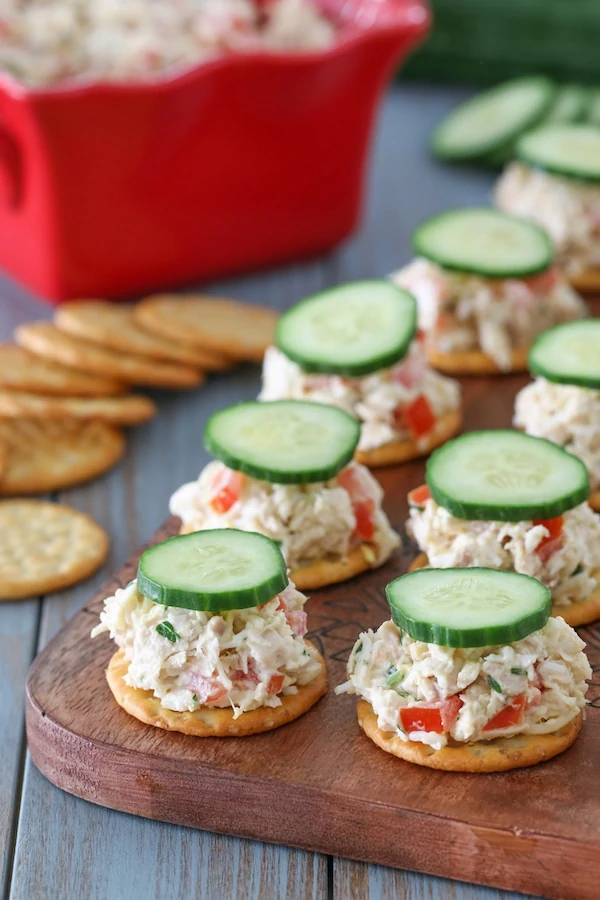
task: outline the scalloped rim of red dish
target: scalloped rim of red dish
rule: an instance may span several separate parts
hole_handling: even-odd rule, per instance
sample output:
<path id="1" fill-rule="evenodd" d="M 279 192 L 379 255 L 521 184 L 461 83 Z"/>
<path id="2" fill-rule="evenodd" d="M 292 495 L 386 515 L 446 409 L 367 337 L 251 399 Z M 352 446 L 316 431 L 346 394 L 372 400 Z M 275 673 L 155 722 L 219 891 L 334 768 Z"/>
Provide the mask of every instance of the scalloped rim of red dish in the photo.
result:
<path id="1" fill-rule="evenodd" d="M 236 52 L 221 54 L 192 66 L 173 70 L 172 74 L 158 76 L 154 79 L 137 79 L 133 81 L 65 81 L 48 86 L 30 87 L 20 82 L 9 73 L 0 71 L 0 90 L 15 100 L 44 99 L 54 97 L 68 97 L 108 93 L 122 94 L 127 93 L 157 93 L 190 83 L 196 79 L 228 67 L 242 67 L 248 64 L 259 64 L 274 68 L 303 65 L 308 66 L 343 55 L 347 51 L 380 35 L 409 31 L 421 32 L 425 36 L 431 21 L 431 13 L 425 0 L 384 0 L 378 3 L 347 0 L 321 0 L 319 6 L 333 18 L 337 18 L 339 32 L 330 46 L 319 51 L 272 52 L 261 50 L 240 53 Z M 370 6 L 373 11 L 370 22 L 358 23 L 356 13 L 365 12 Z M 354 16 L 344 21 L 344 13 L 354 5 Z M 383 10 L 394 13 L 395 18 L 380 16 Z"/>

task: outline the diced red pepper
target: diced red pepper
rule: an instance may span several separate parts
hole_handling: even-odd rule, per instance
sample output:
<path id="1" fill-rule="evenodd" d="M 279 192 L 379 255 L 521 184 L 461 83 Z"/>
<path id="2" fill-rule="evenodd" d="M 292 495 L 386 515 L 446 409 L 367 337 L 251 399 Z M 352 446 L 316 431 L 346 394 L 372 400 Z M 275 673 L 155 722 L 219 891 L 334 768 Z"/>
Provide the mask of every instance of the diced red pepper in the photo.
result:
<path id="1" fill-rule="evenodd" d="M 217 679 L 194 673 L 190 680 L 190 688 L 196 696 L 199 703 L 204 704 L 217 702 L 223 698 L 227 693 L 225 687 L 219 683 Z"/>
<path id="2" fill-rule="evenodd" d="M 286 612 L 286 621 L 294 633 L 299 637 L 303 637 L 307 631 L 307 614 L 302 610 L 291 610 Z"/>
<path id="3" fill-rule="evenodd" d="M 409 390 L 414 388 L 422 381 L 427 368 L 427 363 L 425 355 L 421 352 L 412 352 L 399 364 L 392 370 L 391 377 L 393 381 L 399 383 Z"/>
<path id="4" fill-rule="evenodd" d="M 462 707 L 463 703 L 459 695 L 455 695 L 444 700 L 440 708 L 441 709 L 442 723 L 444 731 L 448 731 L 454 723 Z"/>
<path id="5" fill-rule="evenodd" d="M 367 542 L 372 541 L 375 533 L 375 505 L 373 500 L 357 501 L 353 506 L 356 523 L 354 533 L 355 536 Z"/>
<path id="6" fill-rule="evenodd" d="M 239 499 L 242 493 L 245 479 L 245 477 L 242 473 L 223 467 L 219 472 L 215 478 L 212 485 L 212 494 L 209 504 L 214 511 L 219 514 L 223 514 L 228 511 Z"/>
<path id="7" fill-rule="evenodd" d="M 278 694 L 282 690 L 283 686 L 284 679 L 284 675 L 280 673 L 275 673 L 270 676 L 268 683 L 267 690 L 268 694 Z"/>
<path id="8" fill-rule="evenodd" d="M 453 321 L 452 316 L 446 313 L 440 312 L 436 319 L 434 329 L 439 332 L 450 330 L 453 326 Z"/>
<path id="9" fill-rule="evenodd" d="M 247 673 L 240 669 L 235 671 L 232 676 L 232 681 L 243 684 L 256 686 L 260 680 L 253 658 L 248 660 L 247 667 Z"/>
<path id="10" fill-rule="evenodd" d="M 550 557 L 562 547 L 563 516 L 559 516 L 554 518 L 546 520 L 534 520 L 532 525 L 536 526 L 540 525 L 545 527 L 550 532 L 547 536 L 543 538 L 536 548 L 536 552 L 543 563 L 547 562 Z"/>
<path id="11" fill-rule="evenodd" d="M 366 489 L 360 475 L 355 468 L 349 466 L 340 473 L 337 478 L 338 484 L 348 492 L 351 500 L 356 522 L 354 536 L 365 541 L 371 541 L 375 533 L 375 501 Z"/>
<path id="12" fill-rule="evenodd" d="M 522 693 L 513 698 L 511 702 L 490 719 L 482 729 L 485 732 L 503 729 L 521 724 L 526 704 L 526 695 Z"/>
<path id="13" fill-rule="evenodd" d="M 545 271 L 537 275 L 524 279 L 523 280 L 529 289 L 536 295 L 545 295 L 551 292 L 556 285 L 559 279 L 559 272 L 556 266 L 552 266 Z"/>
<path id="14" fill-rule="evenodd" d="M 415 731 L 442 733 L 447 732 L 455 721 L 462 706 L 462 701 L 457 694 L 442 701 L 413 707 L 403 707 L 400 711 L 400 722 L 407 733 Z"/>
<path id="15" fill-rule="evenodd" d="M 409 506 L 413 506 L 422 509 L 424 506 L 427 500 L 431 499 L 431 495 L 427 484 L 424 484 L 412 490 L 408 494 L 408 500 Z"/>
<path id="16" fill-rule="evenodd" d="M 424 394 L 419 394 L 409 405 L 398 411 L 397 415 L 405 422 L 413 437 L 417 439 L 428 433 L 434 426 L 436 422 L 436 418 L 427 399 Z"/>
<path id="17" fill-rule="evenodd" d="M 444 733 L 444 728 L 442 722 L 441 710 L 439 708 L 423 707 L 404 707 L 400 709 L 400 720 L 403 728 L 407 733 L 414 732 L 427 732 Z"/>
<path id="18" fill-rule="evenodd" d="M 363 499 L 365 494 L 361 479 L 354 467 L 351 465 L 343 469 L 337 476 L 337 482 L 350 496 L 352 500 L 359 499 Z"/>

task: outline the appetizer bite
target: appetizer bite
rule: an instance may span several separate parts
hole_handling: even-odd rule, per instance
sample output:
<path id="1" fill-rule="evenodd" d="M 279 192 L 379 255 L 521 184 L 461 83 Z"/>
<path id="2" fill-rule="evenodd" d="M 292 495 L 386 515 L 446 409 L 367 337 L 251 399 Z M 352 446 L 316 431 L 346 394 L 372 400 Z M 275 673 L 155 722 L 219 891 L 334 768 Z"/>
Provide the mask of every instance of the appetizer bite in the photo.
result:
<path id="1" fill-rule="evenodd" d="M 550 589 L 553 601 L 553 614 L 562 616 L 570 625 L 586 624 L 600 617 L 600 521 L 588 505 L 589 481 L 585 466 L 579 459 L 549 441 L 508 430 L 475 431 L 451 441 L 434 453 L 426 465 L 427 484 L 409 493 L 410 518 L 406 526 L 422 552 L 412 564 L 411 570 L 429 565 L 438 568 L 482 566 L 515 571 L 535 577 Z"/>
<path id="2" fill-rule="evenodd" d="M 529 369 L 536 379 L 516 395 L 514 425 L 532 435 L 550 440 L 581 459 L 587 467 L 592 492 L 588 502 L 595 511 L 600 511 L 600 319 L 592 319 L 558 326 L 546 332 L 537 339 L 529 353 Z"/>
<path id="3" fill-rule="evenodd" d="M 360 425 L 352 416 L 333 406 L 292 400 L 288 401 L 242 403 L 217 412 L 208 421 L 205 433 L 206 448 L 217 459 L 206 466 L 196 482 L 182 485 L 170 499 L 170 512 L 182 519 L 182 533 L 204 529 L 233 528 L 259 532 L 280 543 L 294 582 L 303 591 L 346 580 L 362 571 L 382 565 L 400 542 L 382 509 L 383 490 L 365 467 L 352 460 L 360 435 Z"/>
<path id="4" fill-rule="evenodd" d="M 562 618 L 550 618 L 551 600 L 549 589 L 529 576 L 483 568 L 465 569 L 427 569 L 397 578 L 385 588 L 392 618 L 376 630 L 361 634 L 350 655 L 347 682 L 335 690 L 360 696 L 357 710 L 359 723 L 366 735 L 385 751 L 413 763 L 438 769 L 469 772 L 495 772 L 537 764 L 562 752 L 574 742 L 581 728 L 587 684 L 592 672 L 583 650 L 585 644 Z"/>
<path id="5" fill-rule="evenodd" d="M 417 299 L 419 326 L 424 331 L 427 359 L 432 366 L 452 374 L 486 374 L 526 370 L 527 350 L 536 336 L 554 324 L 582 317 L 586 312 L 585 304 L 555 267 L 551 243 L 545 232 L 536 225 L 491 209 L 466 208 L 440 214 L 423 223 L 413 234 L 413 247 L 418 257 L 407 266 L 390 276 L 394 282 L 412 292 Z"/>
<path id="6" fill-rule="evenodd" d="M 420 336 L 416 334 L 416 303 L 411 295 L 385 280 L 372 280 L 342 285 L 307 298 L 280 317 L 276 331 L 276 345 L 267 350 L 264 361 L 261 401 L 285 398 L 306 399 L 338 406 L 360 420 L 361 431 L 356 459 L 371 467 L 404 462 L 426 454 L 460 429 L 460 391 L 457 383 L 434 372 L 427 365 Z"/>
<path id="7" fill-rule="evenodd" d="M 495 189 L 494 202 L 501 209 L 536 221 L 547 230 L 556 248 L 557 262 L 565 271 L 571 282 L 581 290 L 594 290 L 600 288 L 600 131 L 597 126 L 582 124 L 553 124 L 530 131 L 518 140 L 516 146 L 517 161 L 510 164 L 504 171 Z"/>
<path id="8" fill-rule="evenodd" d="M 241 736 L 271 730 L 304 714 L 327 690 L 325 663 L 316 649 L 304 638 L 306 631 L 305 597 L 289 581 L 283 556 L 275 543 L 260 534 L 231 530 L 203 531 L 170 539 L 146 551 L 141 557 L 136 580 L 106 599 L 99 624 L 92 632 L 92 637 L 107 631 L 119 648 L 111 660 L 107 671 L 108 684 L 118 704 L 131 715 L 148 725 L 197 736 Z"/>

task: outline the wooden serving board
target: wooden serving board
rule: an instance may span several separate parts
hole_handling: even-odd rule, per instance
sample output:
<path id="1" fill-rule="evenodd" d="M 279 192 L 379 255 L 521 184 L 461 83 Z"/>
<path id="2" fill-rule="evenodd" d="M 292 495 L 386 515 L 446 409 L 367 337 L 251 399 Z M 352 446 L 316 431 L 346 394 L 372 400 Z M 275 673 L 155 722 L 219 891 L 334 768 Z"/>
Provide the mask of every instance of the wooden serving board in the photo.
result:
<path id="1" fill-rule="evenodd" d="M 598 900 L 600 890 L 600 626 L 581 629 L 594 671 L 588 713 L 581 735 L 571 750 L 544 764 L 504 774 L 472 775 L 436 772 L 389 757 L 362 734 L 356 722 L 354 698 L 334 695 L 333 687 L 345 679 L 345 663 L 359 631 L 389 618 L 383 587 L 393 577 L 405 571 L 416 551 L 405 537 L 404 548 L 383 569 L 316 593 L 308 602 L 310 636 L 327 658 L 330 693 L 302 718 L 269 734 L 245 738 L 203 739 L 168 733 L 138 723 L 115 704 L 103 674 L 114 647 L 106 636 L 88 639 L 106 596 L 135 576 L 136 557 L 65 627 L 32 664 L 27 687 L 27 732 L 32 758 L 43 774 L 58 787 L 95 803 L 145 817 L 504 888 L 568 900 Z M 518 377 L 464 381 L 465 427 L 509 426 L 514 395 L 527 379 Z M 406 492 L 423 481 L 423 462 L 380 472 L 388 512 L 396 528 L 402 529 L 407 516 Z M 176 533 L 178 523 L 171 519 L 153 536 L 155 541 Z"/>

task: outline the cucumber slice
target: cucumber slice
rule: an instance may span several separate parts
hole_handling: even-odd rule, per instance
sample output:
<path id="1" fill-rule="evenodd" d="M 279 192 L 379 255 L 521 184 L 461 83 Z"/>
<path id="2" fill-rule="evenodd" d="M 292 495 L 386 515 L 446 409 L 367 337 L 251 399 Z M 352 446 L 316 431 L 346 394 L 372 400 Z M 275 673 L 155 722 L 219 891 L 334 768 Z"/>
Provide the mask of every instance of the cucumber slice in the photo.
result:
<path id="1" fill-rule="evenodd" d="M 590 96 L 586 114 L 586 121 L 595 126 L 600 126 L 600 88 L 595 87 L 590 89 Z"/>
<path id="2" fill-rule="evenodd" d="M 355 377 L 364 375 L 393 365 L 405 355 L 416 331 L 417 317 L 416 303 L 412 295 L 388 280 L 370 280 L 348 283 L 306 298 L 279 318 L 276 330 L 276 342 L 279 349 L 305 371 Z"/>
<path id="3" fill-rule="evenodd" d="M 306 401 L 282 400 L 266 402 L 253 401 L 232 406 L 213 414 L 208 421 L 205 431 L 205 446 L 210 453 L 229 467 L 243 472 L 258 479 L 279 484 L 300 484 L 326 481 L 336 476 L 352 459 L 360 436 L 360 423 L 346 412 L 334 406 Z"/>
<path id="4" fill-rule="evenodd" d="M 488 208 L 469 207 L 439 214 L 427 220 L 416 229 L 413 236 L 413 246 L 416 253 L 433 261 L 446 268 L 493 278 L 521 277 L 531 275 L 545 270 L 552 264 L 554 253 L 550 239 L 544 230 L 531 222 Z"/>
<path id="5" fill-rule="evenodd" d="M 430 144 L 435 155 L 446 160 L 473 160 L 487 156 L 502 147 L 538 121 L 549 108 L 554 96 L 555 90 L 553 83 L 543 76 L 530 76 L 510 80 L 483 92 L 454 108 L 435 129 Z"/>
<path id="6" fill-rule="evenodd" d="M 517 141 L 516 152 L 519 159 L 528 164 L 557 174 L 581 180 L 600 181 L 600 128 L 589 124 L 555 124 L 538 128 L 524 135 Z"/>
<path id="7" fill-rule="evenodd" d="M 547 440 L 510 430 L 488 430 L 468 433 L 448 442 L 432 454 L 427 463 L 426 478 L 432 498 L 454 516 L 467 520 L 522 521 L 553 518 L 585 501 L 589 495 L 589 481 L 586 467 L 579 459 Z"/>
<path id="8" fill-rule="evenodd" d="M 386 586 L 386 593 L 393 620 L 397 626 L 416 640 L 448 647 L 465 648 L 511 644 L 544 627 L 551 614 L 552 601 L 549 589 L 532 577 L 508 571 L 474 567 L 472 568 L 423 569 L 399 577 Z"/>
<path id="9" fill-rule="evenodd" d="M 288 585 L 286 565 L 278 545 L 263 535 L 231 529 L 201 531 L 171 538 L 145 551 L 140 560 L 138 570 L 138 590 L 144 596 L 163 605 L 201 611 L 218 612 L 257 606 L 270 600 Z"/>
<path id="10" fill-rule="evenodd" d="M 549 108 L 537 125 L 538 126 L 563 122 L 575 122 L 586 118 L 591 101 L 590 90 L 582 85 L 576 84 L 568 84 L 558 88 L 553 101 Z M 493 166 L 502 167 L 515 158 L 515 141 L 513 140 L 507 144 L 489 154 L 486 161 Z"/>
<path id="11" fill-rule="evenodd" d="M 568 84 L 559 88 L 552 104 L 543 118 L 543 124 L 576 122 L 585 118 L 591 98 L 589 89 L 580 84 Z"/>
<path id="12" fill-rule="evenodd" d="M 528 359 L 530 371 L 553 382 L 596 389 L 600 389 L 600 319 L 584 319 L 563 324 L 552 328 L 541 334 L 535 341 L 530 350 Z"/>

